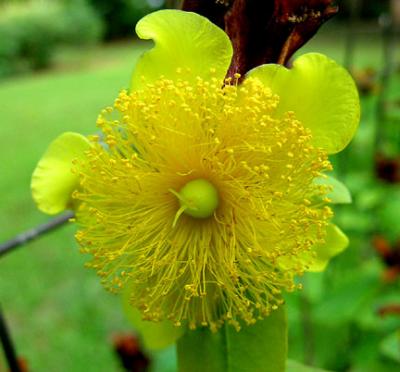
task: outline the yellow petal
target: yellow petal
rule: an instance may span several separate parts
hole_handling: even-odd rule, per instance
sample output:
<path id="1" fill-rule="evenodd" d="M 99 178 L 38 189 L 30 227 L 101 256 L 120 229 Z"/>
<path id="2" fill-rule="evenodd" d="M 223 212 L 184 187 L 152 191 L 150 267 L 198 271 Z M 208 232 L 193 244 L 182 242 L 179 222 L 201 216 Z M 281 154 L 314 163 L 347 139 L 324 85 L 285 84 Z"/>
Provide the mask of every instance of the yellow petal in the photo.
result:
<path id="1" fill-rule="evenodd" d="M 85 152 L 90 146 L 89 141 L 83 136 L 77 133 L 67 132 L 61 135 L 52 142 L 45 153 L 42 157 L 33 173 L 31 184 L 32 195 L 34 200 L 41 211 L 48 214 L 56 214 L 70 207 L 71 195 L 79 184 L 79 179 L 77 174 L 72 173 L 72 161 L 77 158 L 82 158 Z"/>
<path id="2" fill-rule="evenodd" d="M 213 77 L 221 80 L 221 85 L 229 67 L 233 53 L 231 43 L 225 32 L 205 18 L 197 14 L 176 10 L 161 10 L 148 15 L 139 21 L 136 27 L 136 32 L 141 39 L 152 39 L 155 43 L 154 48 L 144 54 L 139 60 L 132 76 L 131 89 L 136 90 L 141 89 L 145 83 L 151 83 L 163 76 L 168 79 L 175 80 L 181 78 L 194 82 L 197 76 L 207 80 Z"/>
<path id="3" fill-rule="evenodd" d="M 316 259 L 314 264 L 307 270 L 313 272 L 319 272 L 324 271 L 330 259 L 337 255 L 346 249 L 349 243 L 348 237 L 342 232 L 340 228 L 333 224 L 329 224 L 327 228 L 327 234 L 325 240 L 325 244 L 317 245 L 314 249 L 316 253 Z"/>
<path id="4" fill-rule="evenodd" d="M 310 53 L 299 57 L 294 63 L 292 68 L 288 69 L 283 66 L 272 64 L 259 66 L 248 73 L 246 77 L 253 77 L 259 79 L 276 94 L 280 97 L 277 114 L 281 115 L 286 112 L 293 111 L 298 119 L 308 128 L 312 131 L 314 145 L 325 148 L 328 153 L 337 153 L 347 146 L 353 137 L 359 124 L 360 114 L 359 96 L 353 79 L 345 69 L 324 55 L 316 53 Z"/>

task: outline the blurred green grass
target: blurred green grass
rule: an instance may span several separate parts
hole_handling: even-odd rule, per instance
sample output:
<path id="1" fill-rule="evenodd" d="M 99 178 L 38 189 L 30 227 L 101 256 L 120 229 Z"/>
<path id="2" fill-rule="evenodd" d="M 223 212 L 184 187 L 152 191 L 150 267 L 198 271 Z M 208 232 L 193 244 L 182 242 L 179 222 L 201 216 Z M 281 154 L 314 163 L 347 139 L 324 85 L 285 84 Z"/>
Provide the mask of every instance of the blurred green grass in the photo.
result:
<path id="1" fill-rule="evenodd" d="M 56 232 L 51 233 L 5 257 L 0 263 L 0 300 L 12 330 L 19 353 L 27 359 L 32 371 L 110 371 L 119 370 L 110 345 L 112 332 L 130 330 L 120 311 L 119 299 L 103 291 L 94 272 L 82 268 L 86 258 L 79 254 L 73 237 L 74 226 L 65 226 Z M 42 74 L 18 77 L 0 84 L 0 105 L 1 119 L 0 136 L 3 140 L 0 149 L 0 192 L 1 196 L 0 231 L 0 241 L 4 241 L 21 231 L 47 221 L 48 217 L 38 212 L 31 198 L 29 185 L 31 174 L 38 160 L 50 142 L 63 131 L 75 131 L 90 135 L 95 129 L 95 120 L 101 109 L 111 104 L 121 88 L 128 87 L 132 67 L 146 45 L 136 42 L 83 51 L 63 50 L 56 69 Z"/>
<path id="2" fill-rule="evenodd" d="M 13 332 L 19 353 L 27 359 L 32 371 L 115 371 L 119 368 L 110 348 L 112 332 L 129 330 L 129 326 L 121 314 L 119 300 L 102 289 L 94 273 L 83 268 L 86 258 L 79 254 L 73 236 L 74 226 L 66 226 L 14 252 L 0 261 L 0 299 Z M 64 131 L 75 131 L 87 134 L 95 132 L 95 120 L 100 110 L 112 103 L 120 89 L 127 86 L 135 60 L 147 45 L 137 42 L 83 50 L 66 49 L 60 52 L 55 59 L 56 67 L 51 71 L 40 74 L 15 78 L 4 82 L 0 86 L 0 108 L 1 116 L 0 137 L 3 141 L 0 147 L 0 209 L 0 241 L 4 241 L 19 232 L 46 221 L 49 218 L 37 211 L 31 199 L 29 186 L 31 174 L 38 160 L 52 139 Z M 324 29 L 301 53 L 312 51 L 324 53 L 341 63 L 344 59 L 346 33 L 341 29 L 336 29 L 333 25 Z M 368 167 L 371 159 L 364 157 L 365 146 L 371 146 L 373 136 L 374 100 L 368 99 L 363 101 L 364 111 L 361 129 L 351 150 L 360 163 L 355 166 Z M 369 33 L 359 38 L 354 61 L 357 67 L 371 67 L 379 69 L 382 65 L 380 34 Z M 368 181 L 363 172 L 357 176 L 361 183 Z"/>

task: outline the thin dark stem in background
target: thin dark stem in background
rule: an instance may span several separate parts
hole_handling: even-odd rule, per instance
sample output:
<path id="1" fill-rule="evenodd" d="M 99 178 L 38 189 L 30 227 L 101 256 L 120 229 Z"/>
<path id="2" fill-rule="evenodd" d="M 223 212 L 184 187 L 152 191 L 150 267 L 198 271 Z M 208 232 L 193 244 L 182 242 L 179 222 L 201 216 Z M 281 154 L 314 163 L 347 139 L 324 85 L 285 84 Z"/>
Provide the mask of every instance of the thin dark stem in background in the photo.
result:
<path id="1" fill-rule="evenodd" d="M 356 48 L 359 37 L 359 30 L 361 14 L 362 0 L 352 0 L 350 4 L 350 14 L 349 18 L 347 22 L 347 27 L 345 43 L 344 59 L 343 63 L 345 67 L 352 74 L 356 71 L 354 70 L 355 64 L 355 56 Z M 336 176 L 345 181 L 348 173 L 348 167 L 349 163 L 348 160 L 351 150 L 347 148 L 337 156 L 337 161 L 335 165 Z"/>
<path id="2" fill-rule="evenodd" d="M 376 113 L 377 118 L 375 140 L 375 153 L 382 151 L 382 143 L 384 139 L 384 129 L 386 122 L 386 101 L 388 88 L 391 74 L 393 70 L 394 50 L 395 50 L 394 37 L 394 28 L 391 17 L 388 14 L 381 17 L 380 21 L 382 29 L 383 53 L 384 68 L 381 74 L 381 85 L 377 101 L 377 109 Z"/>
<path id="3" fill-rule="evenodd" d="M 4 243 L 0 244 L 0 257 L 5 254 L 22 245 L 30 241 L 35 239 L 41 235 L 57 228 L 65 224 L 68 220 L 74 216 L 73 212 L 69 211 L 56 217 L 45 223 L 34 228 L 24 232 L 18 235 L 12 239 Z"/>
<path id="4" fill-rule="evenodd" d="M 3 316 L 1 306 L 0 308 L 0 337 L 4 352 L 9 368 L 11 372 L 21 372 L 16 355 L 16 352 L 6 325 L 5 320 Z"/>
<path id="5" fill-rule="evenodd" d="M 358 28 L 360 19 L 361 7 L 362 4 L 360 0 L 354 0 L 351 2 L 350 17 L 347 23 L 347 35 L 345 43 L 345 50 L 344 65 L 347 69 L 351 71 L 354 67 L 355 48 L 358 34 Z"/>

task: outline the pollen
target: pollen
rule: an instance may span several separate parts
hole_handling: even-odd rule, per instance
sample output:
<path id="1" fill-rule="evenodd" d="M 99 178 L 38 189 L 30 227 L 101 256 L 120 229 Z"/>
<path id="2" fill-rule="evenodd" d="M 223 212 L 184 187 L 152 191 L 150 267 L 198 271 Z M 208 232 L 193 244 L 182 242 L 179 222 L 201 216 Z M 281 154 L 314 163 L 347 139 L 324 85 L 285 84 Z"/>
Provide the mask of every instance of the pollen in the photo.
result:
<path id="1" fill-rule="evenodd" d="M 314 259 L 313 245 L 324 241 L 326 227 L 333 214 L 325 199 L 328 190 L 312 181 L 331 168 L 326 153 L 312 145 L 310 132 L 296 118 L 296 113 L 276 114 L 279 98 L 257 80 L 249 78 L 241 85 L 234 80 L 226 81 L 223 88 L 217 78 L 207 82 L 200 78 L 191 83 L 181 80 L 173 81 L 163 78 L 137 91 L 120 93 L 113 106 L 102 111 L 96 122 L 104 134 L 91 139 L 92 145 L 80 167 L 82 173 L 80 189 L 73 194 L 79 206 L 76 216 L 79 230 L 76 236 L 82 252 L 91 256 L 88 266 L 96 270 L 104 286 L 114 293 L 126 287 L 130 290 L 131 304 L 140 310 L 144 319 L 158 321 L 166 318 L 178 326 L 186 324 L 192 328 L 207 326 L 216 331 L 225 321 L 239 329 L 241 323 L 253 324 L 257 319 L 267 316 L 283 303 L 282 292 L 296 289 L 295 276 L 303 273 Z"/>

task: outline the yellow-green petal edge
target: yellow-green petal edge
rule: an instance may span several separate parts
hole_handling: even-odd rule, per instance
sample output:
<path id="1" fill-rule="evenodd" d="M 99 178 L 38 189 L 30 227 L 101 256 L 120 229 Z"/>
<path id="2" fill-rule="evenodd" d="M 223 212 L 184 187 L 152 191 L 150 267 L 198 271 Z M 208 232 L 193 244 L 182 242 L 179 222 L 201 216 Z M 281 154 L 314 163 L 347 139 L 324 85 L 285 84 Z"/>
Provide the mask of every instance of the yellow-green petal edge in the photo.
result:
<path id="1" fill-rule="evenodd" d="M 353 137 L 358 127 L 360 116 L 360 108 L 358 91 L 352 78 L 348 72 L 334 61 L 324 55 L 316 53 L 310 53 L 299 57 L 295 61 L 292 68 L 288 69 L 284 66 L 272 64 L 260 66 L 250 71 L 247 76 L 259 79 L 276 94 L 280 97 L 277 114 L 281 115 L 286 112 L 293 111 L 297 119 L 301 121 L 303 125 L 312 130 L 314 145 L 323 148 L 330 154 L 337 153 L 346 147 Z"/>
<path id="2" fill-rule="evenodd" d="M 329 193 L 325 196 L 334 204 L 348 204 L 352 203 L 352 197 L 350 192 L 346 185 L 340 181 L 333 177 L 329 176 L 325 176 L 323 177 L 319 177 L 314 180 L 314 184 L 319 185 L 327 185 L 330 189 Z"/>
<path id="3" fill-rule="evenodd" d="M 324 271 L 331 258 L 337 255 L 343 251 L 348 247 L 349 241 L 348 237 L 342 232 L 340 228 L 333 224 L 329 224 L 327 228 L 327 234 L 325 240 L 325 244 L 320 244 L 315 246 L 314 250 L 316 254 L 316 258 L 314 264 L 307 270 L 313 272 L 320 272 Z"/>
<path id="4" fill-rule="evenodd" d="M 87 138 L 77 133 L 67 132 L 61 135 L 52 142 L 45 153 L 42 157 L 33 173 L 31 183 L 31 187 L 33 198 L 39 209 L 43 212 L 51 215 L 59 213 L 70 207 L 71 198 L 72 192 L 79 186 L 79 178 L 78 174 L 72 172 L 72 160 L 84 157 L 84 152 L 90 148 L 90 144 Z"/>
<path id="5" fill-rule="evenodd" d="M 123 308 L 126 316 L 140 336 L 146 349 L 157 350 L 165 348 L 175 343 L 183 334 L 185 330 L 183 326 L 178 327 L 173 325 L 170 321 L 166 320 L 158 322 L 143 320 L 141 312 L 130 304 L 130 299 L 131 291 L 128 285 L 122 293 Z"/>
<path id="6" fill-rule="evenodd" d="M 136 90 L 143 88 L 144 84 L 153 82 L 163 76 L 168 79 L 175 80 L 182 78 L 194 82 L 197 76 L 207 80 L 213 77 L 221 80 L 221 85 L 229 67 L 233 53 L 231 43 L 225 32 L 204 17 L 194 13 L 177 10 L 161 10 L 150 14 L 140 20 L 136 27 L 136 32 L 139 37 L 146 40 L 152 39 L 155 43 L 155 47 L 142 55 L 137 64 L 132 77 L 131 89 Z"/>

